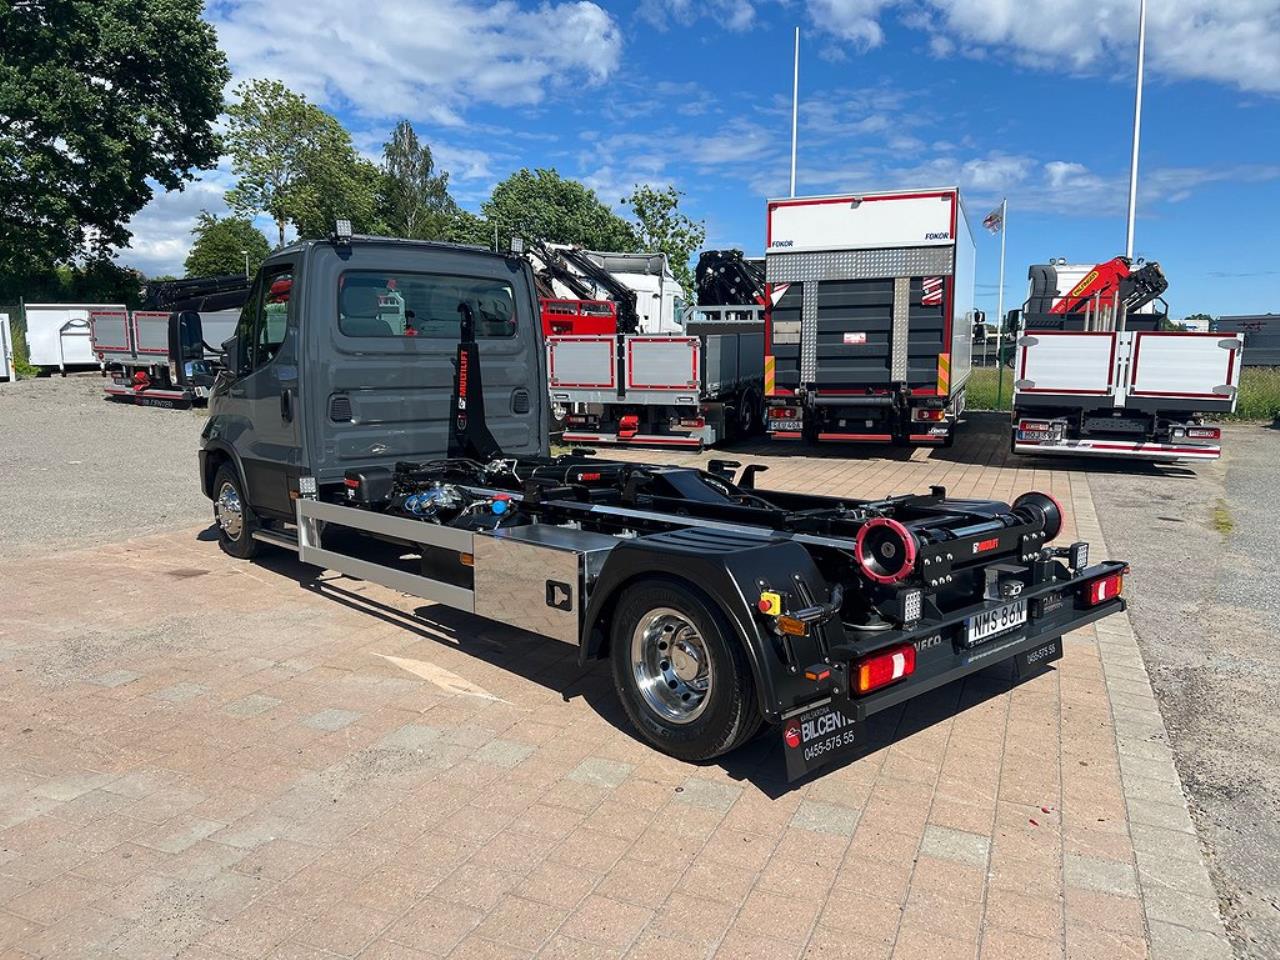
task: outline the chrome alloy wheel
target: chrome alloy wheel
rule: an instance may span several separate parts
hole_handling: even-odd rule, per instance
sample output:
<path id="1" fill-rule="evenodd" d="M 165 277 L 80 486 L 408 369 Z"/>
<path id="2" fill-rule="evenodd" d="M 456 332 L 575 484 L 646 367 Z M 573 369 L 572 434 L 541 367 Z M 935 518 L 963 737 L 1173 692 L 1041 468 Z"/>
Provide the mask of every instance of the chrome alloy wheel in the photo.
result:
<path id="1" fill-rule="evenodd" d="M 214 504 L 215 516 L 217 522 L 228 538 L 234 541 L 238 541 L 242 534 L 244 525 L 243 510 L 238 492 L 232 483 L 224 482 L 220 489 Z"/>
<path id="2" fill-rule="evenodd" d="M 676 724 L 685 724 L 696 720 L 706 708 L 713 678 L 709 651 L 701 635 L 687 617 L 676 610 L 664 607 L 651 610 L 641 618 L 633 633 L 631 643 L 631 660 L 636 684 L 647 706 L 661 719 Z"/>

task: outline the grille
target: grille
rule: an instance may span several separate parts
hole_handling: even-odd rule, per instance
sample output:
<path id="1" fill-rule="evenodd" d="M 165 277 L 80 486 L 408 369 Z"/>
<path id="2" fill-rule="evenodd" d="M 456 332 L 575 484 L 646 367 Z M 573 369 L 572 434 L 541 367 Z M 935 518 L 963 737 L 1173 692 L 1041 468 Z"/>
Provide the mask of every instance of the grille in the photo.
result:
<path id="1" fill-rule="evenodd" d="M 343 395 L 335 395 L 331 397 L 329 407 L 329 416 L 332 422 L 350 422 L 353 418 L 351 400 L 349 396 Z"/>

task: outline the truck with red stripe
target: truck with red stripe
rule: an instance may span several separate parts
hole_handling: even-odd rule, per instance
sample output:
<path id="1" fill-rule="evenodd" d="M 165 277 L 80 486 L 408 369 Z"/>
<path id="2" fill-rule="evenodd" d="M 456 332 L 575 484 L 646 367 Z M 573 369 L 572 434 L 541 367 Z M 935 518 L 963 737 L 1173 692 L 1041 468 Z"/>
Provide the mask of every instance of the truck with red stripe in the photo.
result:
<path id="1" fill-rule="evenodd" d="M 1243 343 L 1240 335 L 1169 330 L 1167 305 L 1161 296 L 1168 285 L 1157 263 L 1136 264 L 1121 256 L 1090 267 L 1057 261 L 1029 268 L 1030 295 L 1021 312 L 1021 333 L 1016 342 L 1011 446 L 1014 454 L 1050 454 L 1132 458 L 1152 461 L 1213 460 L 1221 456 L 1221 428 L 1205 421 L 1205 415 L 1229 413 L 1235 409 Z"/>
<path id="2" fill-rule="evenodd" d="M 940 188 L 770 200 L 767 207 L 766 274 L 768 286 L 764 361 L 767 429 L 773 439 L 788 440 L 950 445 L 965 402 L 965 388 L 971 372 L 971 330 L 982 315 L 974 307 L 975 246 L 958 188 Z"/>

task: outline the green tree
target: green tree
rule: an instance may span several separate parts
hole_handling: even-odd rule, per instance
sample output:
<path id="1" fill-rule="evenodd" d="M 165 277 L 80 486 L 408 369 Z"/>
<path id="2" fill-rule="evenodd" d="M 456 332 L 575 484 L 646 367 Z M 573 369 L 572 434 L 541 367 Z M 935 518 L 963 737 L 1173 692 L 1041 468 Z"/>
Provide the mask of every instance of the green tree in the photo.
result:
<path id="1" fill-rule="evenodd" d="M 220 152 L 213 125 L 222 108 L 222 90 L 229 75 L 212 26 L 202 19 L 200 0 L 8 0 L 0 4 L 0 263 L 0 278 L 27 275 L 84 256 L 105 257 L 131 239 L 125 224 L 150 200 L 154 183 L 165 189 L 179 189 L 201 168 L 213 165 Z"/>
<path id="2" fill-rule="evenodd" d="M 237 101 L 227 108 L 229 120 L 226 142 L 238 183 L 227 195 L 227 202 L 238 215 L 251 216 L 264 211 L 276 222 L 279 246 L 284 244 L 287 225 L 293 224 L 301 237 L 324 237 L 337 217 L 351 220 L 357 231 L 373 231 L 376 227 L 377 196 L 380 174 L 375 165 L 357 156 L 349 134 L 334 117 L 276 80 L 252 80 L 236 87 Z"/>
<path id="3" fill-rule="evenodd" d="M 248 218 L 236 217 L 221 218 L 202 210 L 192 231 L 194 241 L 184 264 L 187 277 L 196 277 L 238 273 L 246 270 L 246 252 L 248 256 L 248 268 L 251 275 L 270 253 L 270 245 L 266 238 Z"/>
<path id="4" fill-rule="evenodd" d="M 494 228 L 486 219 L 474 213 L 458 208 L 447 225 L 442 239 L 449 242 L 467 244 L 492 248 L 494 243 Z"/>
<path id="5" fill-rule="evenodd" d="M 391 235 L 415 239 L 438 240 L 447 238 L 451 226 L 458 213 L 458 208 L 448 192 L 448 172 L 437 173 L 430 146 L 420 142 L 410 122 L 402 119 L 394 129 L 391 139 L 385 143 L 379 211 L 387 231 Z"/>
<path id="6" fill-rule="evenodd" d="M 705 222 L 693 220 L 679 210 L 679 200 L 684 194 L 671 185 L 660 191 L 648 185 L 636 185 L 631 195 L 623 199 L 623 203 L 630 207 L 637 221 L 640 242 L 643 250 L 666 253 L 673 273 L 687 294 L 693 290 L 694 276 L 689 264 L 693 253 L 701 247 L 706 237 Z"/>
<path id="7" fill-rule="evenodd" d="M 542 241 L 572 244 L 598 250 L 631 252 L 638 248 L 638 240 L 633 226 L 606 207 L 593 191 L 577 181 L 563 178 L 553 169 L 539 169 L 531 171 L 526 168 L 515 172 L 495 187 L 491 196 L 481 207 L 491 229 L 496 225 L 499 245 L 505 247 L 513 236 Z"/>

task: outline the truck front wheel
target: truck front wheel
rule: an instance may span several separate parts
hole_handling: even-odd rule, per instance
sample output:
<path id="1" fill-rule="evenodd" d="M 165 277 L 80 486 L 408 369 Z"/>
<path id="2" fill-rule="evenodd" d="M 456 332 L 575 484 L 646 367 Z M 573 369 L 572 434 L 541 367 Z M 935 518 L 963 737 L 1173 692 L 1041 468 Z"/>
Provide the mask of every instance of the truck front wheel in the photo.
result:
<path id="1" fill-rule="evenodd" d="M 239 559 L 250 559 L 256 554 L 260 545 L 251 534 L 259 526 L 256 516 L 249 505 L 234 467 L 228 462 L 221 465 L 216 472 L 213 487 L 213 506 L 220 547 L 228 554 Z"/>
<path id="2" fill-rule="evenodd" d="M 644 740 L 668 754 L 686 761 L 705 760 L 727 753 L 755 734 L 761 723 L 751 671 L 741 644 L 705 599 L 689 588 L 675 581 L 649 580 L 628 588 L 615 608 L 610 643 L 615 686 L 626 713 Z"/>

